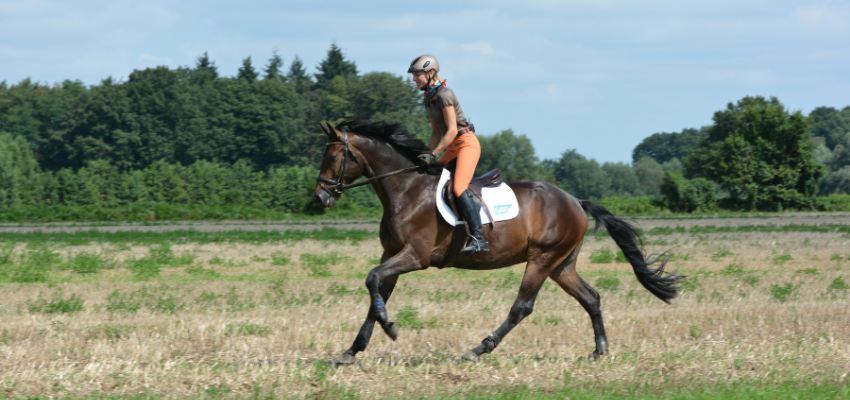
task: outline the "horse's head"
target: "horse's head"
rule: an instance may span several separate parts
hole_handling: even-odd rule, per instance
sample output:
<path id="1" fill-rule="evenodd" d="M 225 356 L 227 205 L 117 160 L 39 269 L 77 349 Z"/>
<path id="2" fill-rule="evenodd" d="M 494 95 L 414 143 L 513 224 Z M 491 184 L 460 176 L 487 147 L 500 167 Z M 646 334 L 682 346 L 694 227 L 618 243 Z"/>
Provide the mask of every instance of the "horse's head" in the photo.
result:
<path id="1" fill-rule="evenodd" d="M 314 194 L 313 201 L 321 208 L 330 208 L 334 206 L 337 200 L 345 191 L 344 185 L 349 184 L 364 174 L 364 166 L 362 156 L 352 145 L 352 140 L 356 140 L 356 136 L 344 130 L 340 132 L 328 123 L 326 127 L 320 124 L 321 129 L 329 138 L 322 160 L 321 168 Z"/>

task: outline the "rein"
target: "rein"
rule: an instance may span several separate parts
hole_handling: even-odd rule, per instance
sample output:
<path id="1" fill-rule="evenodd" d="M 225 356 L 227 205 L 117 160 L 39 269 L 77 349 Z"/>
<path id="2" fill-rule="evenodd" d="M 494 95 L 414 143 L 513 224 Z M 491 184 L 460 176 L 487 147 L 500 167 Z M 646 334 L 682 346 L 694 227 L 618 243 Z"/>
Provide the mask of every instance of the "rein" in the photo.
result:
<path id="1" fill-rule="evenodd" d="M 375 176 L 359 182 L 350 184 L 344 184 L 343 180 L 346 166 L 347 156 L 349 152 L 354 160 L 365 174 L 365 170 L 355 154 L 350 149 L 348 137 L 348 131 L 342 129 L 344 142 L 329 142 L 326 146 L 340 144 L 344 144 L 343 159 L 338 174 L 337 181 L 319 176 L 316 180 L 322 189 L 332 196 L 337 199 L 349 189 L 365 185 L 370 183 L 376 180 L 414 170 L 426 165 L 420 165 L 406 168 Z M 332 186 L 326 186 L 325 183 Z"/>

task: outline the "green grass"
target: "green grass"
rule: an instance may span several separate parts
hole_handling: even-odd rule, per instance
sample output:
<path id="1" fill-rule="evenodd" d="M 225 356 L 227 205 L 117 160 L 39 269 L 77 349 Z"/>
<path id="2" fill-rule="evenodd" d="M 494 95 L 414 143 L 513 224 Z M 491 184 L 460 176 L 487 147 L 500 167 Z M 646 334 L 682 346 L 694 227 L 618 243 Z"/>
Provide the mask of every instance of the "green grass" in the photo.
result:
<path id="1" fill-rule="evenodd" d="M 327 266 L 337 264 L 351 259 L 351 257 L 341 256 L 337 253 L 322 254 L 303 254 L 299 257 L 303 267 L 308 271 L 308 275 L 314 277 L 329 277 L 333 275 Z"/>
<path id="2" fill-rule="evenodd" d="M 714 384 L 707 382 L 661 387 L 644 385 L 600 384 L 573 386 L 568 384 L 564 387 L 552 389 L 539 389 L 522 386 L 466 387 L 459 389 L 447 389 L 434 393 L 427 392 L 417 393 L 403 390 L 403 382 L 399 382 L 399 393 L 386 397 L 360 396 L 354 390 L 338 384 L 328 382 L 327 377 L 337 373 L 330 363 L 319 361 L 313 364 L 309 374 L 316 387 L 312 398 L 321 399 L 359 400 L 364 399 L 401 400 L 558 400 L 571 399 L 594 400 L 771 400 L 798 400 L 845 399 L 850 398 L 850 385 L 838 383 L 787 382 L 773 383 L 744 380 L 729 384 Z M 158 400 L 174 398 L 171 394 L 164 393 L 144 392 L 129 394 L 110 394 L 94 393 L 83 396 L 68 393 L 56 392 L 49 395 L 25 397 L 32 400 L 50 399 L 71 400 L 85 399 L 100 400 Z M 241 391 L 238 397 L 274 400 L 296 398 L 288 394 L 279 395 L 269 388 L 246 384 L 250 391 Z M 212 385 L 205 389 L 203 394 L 182 398 L 199 400 L 233 397 L 233 390 L 226 384 Z"/>
<path id="3" fill-rule="evenodd" d="M 114 267 L 115 266 L 111 263 L 100 254 L 94 253 L 82 252 L 70 257 L 64 267 L 78 274 L 94 274 L 106 269 Z"/>
<path id="4" fill-rule="evenodd" d="M 172 314 L 185 308 L 186 304 L 174 294 L 176 289 L 163 285 L 159 287 L 149 287 L 145 286 L 138 290 L 130 292 L 117 290 L 107 296 L 105 310 L 113 312 L 134 313 L 143 307 L 148 309 L 153 312 Z"/>
<path id="5" fill-rule="evenodd" d="M 621 282 L 618 278 L 614 277 L 600 277 L 596 282 L 596 286 L 607 291 L 617 291 Z"/>
<path id="6" fill-rule="evenodd" d="M 591 384 L 593 387 L 577 386 L 546 390 L 530 388 L 522 386 L 510 386 L 463 389 L 457 392 L 413 395 L 408 394 L 389 397 L 384 399 L 421 399 L 444 400 L 452 399 L 465 400 L 501 399 L 508 400 L 547 400 L 551 399 L 614 400 L 624 399 L 645 400 L 738 400 L 751 399 L 755 400 L 808 399 L 842 399 L 850 397 L 850 385 L 837 383 L 827 384 L 816 384 L 804 382 L 769 383 L 754 381 L 742 381 L 730 384 L 714 384 L 707 382 L 695 382 L 691 385 L 670 385 L 666 387 L 648 387 L 643 385 L 627 386 L 620 384 Z M 349 392 L 341 391 L 342 397 L 336 398 L 357 399 L 361 398 Z M 565 380 L 569 380 L 569 374 L 565 374 Z"/>
<path id="7" fill-rule="evenodd" d="M 284 266 L 288 265 L 291 261 L 289 257 L 286 255 L 278 252 L 273 254 L 272 253 L 271 259 L 272 257 L 272 265 L 277 266 Z"/>
<path id="8" fill-rule="evenodd" d="M 832 291 L 841 290 L 839 291 L 844 291 L 850 289 L 850 286 L 840 277 L 834 279 L 831 283 L 828 288 L 828 290 Z"/>
<path id="9" fill-rule="evenodd" d="M 551 389 L 541 389 L 519 386 L 466 387 L 458 389 L 444 389 L 435 393 L 429 392 L 416 393 L 403 390 L 403 382 L 399 382 L 399 393 L 385 397 L 361 396 L 354 390 L 343 385 L 328 382 L 327 377 L 337 373 L 330 363 L 317 360 L 309 371 L 309 379 L 315 383 L 315 392 L 310 398 L 331 400 L 335 399 L 348 400 L 374 399 L 391 400 L 556 400 L 572 399 L 593 400 L 774 400 L 798 400 L 845 399 L 850 398 L 850 385 L 839 383 L 784 382 L 778 383 L 744 380 L 729 384 L 714 384 L 710 382 L 695 382 L 690 384 L 663 386 L 632 385 L 595 383 L 587 385 L 575 385 L 568 383 L 563 387 Z M 25 397 L 32 400 L 52 399 L 69 400 L 89 399 L 96 400 L 158 400 L 174 398 L 170 393 L 143 392 L 130 394 L 112 394 L 94 393 L 83 396 L 68 393 L 56 392 L 46 395 Z M 279 395 L 270 388 L 246 384 L 250 391 L 241 391 L 238 397 L 274 400 L 296 398 L 288 394 Z M 204 399 L 231 398 L 233 390 L 227 384 L 211 385 L 202 394 L 182 398 L 200 400 Z M 571 375 L 566 371 L 564 380 L 569 382 Z"/>
<path id="10" fill-rule="evenodd" d="M 648 231 L 638 230 L 641 235 L 658 236 L 665 236 L 677 234 L 706 235 L 711 234 L 736 233 L 785 233 L 800 232 L 823 233 L 850 233 L 850 225 L 844 224 L 820 224 L 816 225 L 796 224 L 780 225 L 770 224 L 760 225 L 714 226 L 715 225 L 697 226 L 687 228 L 679 226 L 675 227 L 657 227 Z M 589 230 L 587 236 L 610 236 L 603 228 L 596 232 Z"/>
<path id="11" fill-rule="evenodd" d="M 82 311 L 84 307 L 84 303 L 80 296 L 76 294 L 72 294 L 68 298 L 64 298 L 62 290 L 57 290 L 49 301 L 40 295 L 37 299 L 28 301 L 27 307 L 30 313 L 59 314 L 70 313 Z"/>
<path id="12" fill-rule="evenodd" d="M 229 323 L 225 325 L 224 332 L 224 336 L 266 336 L 272 333 L 272 328 L 264 325 L 249 322 L 248 320 L 243 322 L 233 323 Z"/>
<path id="13" fill-rule="evenodd" d="M 94 229 L 70 233 L 62 232 L 0 232 L 0 242 L 7 243 L 31 243 L 32 245 L 61 243 L 69 245 L 86 245 L 93 242 L 106 243 L 145 245 L 200 243 L 198 244 L 243 242 L 256 244 L 265 243 L 288 242 L 307 240 L 330 240 L 359 242 L 359 241 L 378 238 L 378 232 L 365 230 L 348 230 L 325 227 L 321 230 L 251 231 L 239 230 L 208 232 L 203 232 L 192 229 L 161 232 L 139 231 L 124 231 L 112 232 L 98 231 Z M 0 265 L 4 254 L 0 250 Z"/>
<path id="14" fill-rule="evenodd" d="M 435 318 L 425 321 L 419 320 L 419 311 L 413 306 L 407 305 L 402 308 L 396 315 L 395 323 L 397 323 L 399 327 L 412 329 L 418 331 L 424 328 L 435 328 L 440 327 L 440 323 Z"/>
<path id="15" fill-rule="evenodd" d="M 283 210 L 253 207 L 239 204 L 216 206 L 159 203 L 155 202 L 140 202 L 135 204 L 113 207 L 106 207 L 90 205 L 55 205 L 0 207 L 0 222 L 7 223 L 100 221 L 127 222 L 206 220 L 324 220 L 338 218 L 380 218 L 382 208 L 372 208 L 356 207 L 347 209 L 340 207 L 321 211 L 316 215 L 287 212 Z"/>
<path id="16" fill-rule="evenodd" d="M 606 248 L 601 248 L 591 252 L 590 259 L 591 263 L 609 263 L 613 262 L 616 258 L 614 253 L 610 249 Z"/>
<path id="17" fill-rule="evenodd" d="M 240 230 L 205 232 L 190 229 L 161 232 L 139 231 L 128 231 L 108 232 L 91 229 L 74 232 L 0 232 L 0 243 L 29 243 L 33 246 L 50 243 L 58 243 L 70 245 L 86 245 L 93 242 L 104 243 L 145 245 L 197 243 L 201 244 L 214 243 L 231 243 L 240 242 L 256 244 L 265 243 L 293 242 L 305 240 L 336 241 L 349 241 L 356 243 L 360 241 L 378 238 L 378 231 L 354 229 L 350 230 L 325 227 L 320 230 L 252 231 Z M 776 233 L 803 232 L 826 233 L 836 232 L 841 233 L 850 233 L 850 225 L 840 224 L 798 225 L 770 225 L 711 226 L 695 226 L 690 228 L 678 227 L 659 227 L 646 231 L 638 230 L 642 234 L 653 236 L 662 236 L 678 234 L 701 235 L 727 233 L 771 232 Z M 596 232 L 588 231 L 587 236 L 605 237 L 610 235 L 603 228 Z M 0 249 L 0 266 L 5 253 Z M 618 256 L 612 252 L 612 262 Z M 840 255 L 832 259 L 841 260 Z"/>
<path id="18" fill-rule="evenodd" d="M 793 261 L 793 257 L 789 254 L 785 254 L 774 257 L 772 260 L 773 263 L 780 266 L 789 261 Z"/>
<path id="19" fill-rule="evenodd" d="M 783 303 L 796 297 L 797 295 L 797 289 L 799 288 L 799 284 L 795 285 L 791 283 L 787 283 L 784 285 L 779 285 L 775 284 L 771 285 L 770 294 L 777 300 Z"/>
<path id="20" fill-rule="evenodd" d="M 722 275 L 732 275 L 732 276 L 745 274 L 745 272 L 742 265 L 740 264 L 734 263 L 736 264 L 731 264 L 727 266 L 719 272 Z"/>

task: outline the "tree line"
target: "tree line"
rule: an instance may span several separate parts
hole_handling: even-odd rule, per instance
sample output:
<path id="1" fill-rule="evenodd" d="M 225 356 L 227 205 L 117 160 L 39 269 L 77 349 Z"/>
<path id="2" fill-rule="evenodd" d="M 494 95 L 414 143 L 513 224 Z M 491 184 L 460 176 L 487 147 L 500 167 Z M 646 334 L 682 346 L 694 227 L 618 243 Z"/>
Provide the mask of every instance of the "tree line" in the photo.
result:
<path id="1" fill-rule="evenodd" d="M 398 121 L 424 140 L 431 134 L 420 93 L 406 77 L 384 72 L 358 73 L 357 66 L 333 43 L 312 75 L 295 55 L 287 68 L 276 49 L 264 66 L 257 68 L 248 56 L 233 77 L 223 76 L 206 53 L 198 57 L 193 67 L 159 67 L 133 71 L 124 81 L 107 78 L 92 87 L 70 79 L 51 86 L 26 79 L 15 85 L 0 82 L 0 207 L 78 206 L 119 207 L 134 204 L 177 204 L 216 207 L 241 204 L 288 213 L 320 213 L 309 201 L 326 139 L 316 130 L 319 122 L 358 119 Z M 568 148 L 558 159 L 539 160 L 529 139 L 508 129 L 491 135 L 481 134 L 482 155 L 477 173 L 500 167 L 507 182 L 534 179 L 551 182 L 581 198 L 635 198 L 676 211 L 709 210 L 719 208 L 746 210 L 811 209 L 817 195 L 850 194 L 850 106 L 840 110 L 821 106 L 807 116 L 786 110 L 776 98 L 746 97 L 715 113 L 712 126 L 648 136 L 634 149 L 632 163 L 600 163 Z M 380 208 L 373 192 L 368 189 L 347 194 L 341 208 L 352 210 L 375 210 Z"/>

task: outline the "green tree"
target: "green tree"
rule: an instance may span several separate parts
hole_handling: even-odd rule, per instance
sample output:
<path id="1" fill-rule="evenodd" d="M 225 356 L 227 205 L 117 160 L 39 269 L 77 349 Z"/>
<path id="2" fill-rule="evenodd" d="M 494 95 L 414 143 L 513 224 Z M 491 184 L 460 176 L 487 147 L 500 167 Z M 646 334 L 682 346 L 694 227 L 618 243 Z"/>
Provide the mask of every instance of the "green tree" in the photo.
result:
<path id="1" fill-rule="evenodd" d="M 212 60 L 211 61 L 206 51 L 203 55 L 198 57 L 196 63 L 196 71 L 203 74 L 206 78 L 214 79 L 218 78 L 218 72 L 217 68 Z"/>
<path id="2" fill-rule="evenodd" d="M 592 198 L 599 198 L 603 197 L 610 191 L 611 179 L 596 160 L 589 159 L 578 153 L 575 149 L 571 149 L 564 152 L 559 160 L 554 164 L 553 173 L 558 186 L 577 197 L 585 199 Z"/>
<path id="3" fill-rule="evenodd" d="M 259 75 L 254 69 L 251 60 L 250 56 L 243 60 L 242 67 L 239 68 L 238 73 L 237 79 L 241 79 L 247 81 L 248 83 L 252 83 L 256 81 Z"/>
<path id="4" fill-rule="evenodd" d="M 403 124 L 410 132 L 418 135 L 424 132 L 431 133 L 429 121 L 424 111 L 421 94 L 410 81 L 393 74 L 382 72 L 372 72 L 359 77 L 351 76 L 344 80 L 341 76 L 335 77 L 329 93 L 333 93 L 334 83 L 345 83 L 346 89 L 347 113 L 355 118 L 366 119 L 375 121 L 386 120 Z"/>
<path id="5" fill-rule="evenodd" d="M 283 81 L 282 70 L 284 64 L 282 58 L 278 54 L 276 47 L 273 51 L 273 56 L 269 60 L 269 62 L 264 71 L 264 80 L 270 80 Z"/>
<path id="6" fill-rule="evenodd" d="M 820 182 L 820 195 L 841 194 L 850 194 L 850 166 L 846 166 L 842 168 L 831 172 Z"/>
<path id="7" fill-rule="evenodd" d="M 515 135 L 513 131 L 509 129 L 497 133 L 491 136 L 484 135 L 478 136 L 481 147 L 481 155 L 476 170 L 476 176 L 501 167 L 503 180 L 507 182 L 514 182 L 537 179 L 541 171 L 535 151 L 531 142 L 525 135 Z"/>
<path id="8" fill-rule="evenodd" d="M 707 133 L 708 127 L 704 127 L 700 129 L 685 129 L 679 133 L 656 133 L 644 139 L 633 151 L 633 163 L 645 156 L 655 159 L 660 165 L 675 158 L 683 159 L 699 145 L 700 141 L 704 139 Z"/>
<path id="9" fill-rule="evenodd" d="M 768 211 L 792 208 L 800 209 L 811 208 L 819 179 L 823 174 L 823 167 L 813 160 L 814 147 L 807 134 L 808 120 L 799 112 L 789 113 L 776 98 L 752 97 L 747 96 L 735 104 L 729 103 L 726 110 L 715 112 L 713 119 L 715 124 L 709 129 L 707 138 L 684 162 L 686 173 L 692 177 L 703 177 L 719 183 L 722 188 L 730 192 L 732 202 L 738 207 L 750 210 L 755 209 Z"/>
<path id="10" fill-rule="evenodd" d="M 323 90 L 327 90 L 330 86 L 333 79 L 338 76 L 345 78 L 357 75 L 357 69 L 354 62 L 346 60 L 342 51 L 335 43 L 332 43 L 326 57 L 316 68 L 320 71 L 315 75 L 317 87 Z"/>
<path id="11" fill-rule="evenodd" d="M 833 150 L 842 140 L 846 134 L 850 133 L 850 105 L 839 111 L 831 107 L 819 107 L 814 109 L 809 115 L 810 124 L 809 133 L 812 136 L 825 138 L 825 143 L 828 149 Z"/>
<path id="12" fill-rule="evenodd" d="M 838 194 L 850 194 L 850 133 L 846 133 L 834 146 L 833 152 L 824 146 L 819 146 L 815 152 L 815 160 L 827 167 L 828 173 L 826 177 L 820 181 L 820 188 L 819 192 L 821 195 Z"/>
<path id="13" fill-rule="evenodd" d="M 290 65 L 289 71 L 286 76 L 288 82 L 293 84 L 297 93 L 301 94 L 311 90 L 312 85 L 313 83 L 304 66 L 300 59 L 296 54 Z"/>
<path id="14" fill-rule="evenodd" d="M 660 186 L 664 177 L 664 171 L 661 165 L 652 158 L 648 156 L 644 156 L 634 163 L 633 168 L 639 182 L 645 194 L 651 196 L 656 196 L 660 195 Z"/>
<path id="15" fill-rule="evenodd" d="M 681 212 L 708 211 L 713 210 L 716 206 L 715 187 L 715 183 L 703 178 L 697 178 L 689 180 L 677 173 L 666 172 L 661 185 L 660 190 L 664 196 L 667 207 L 672 211 Z"/>
<path id="16" fill-rule="evenodd" d="M 10 86 L 0 85 L 0 131 L 9 133 L 16 137 L 22 135 L 35 151 L 36 160 L 44 164 L 67 159 L 69 155 L 69 149 L 65 136 L 69 130 L 80 123 L 91 94 L 90 90 L 81 82 L 67 80 L 51 87 L 26 79 L 17 84 Z"/>
<path id="17" fill-rule="evenodd" d="M 265 80 L 251 86 L 250 91 L 234 111 L 234 123 L 231 156 L 226 162 L 234 163 L 242 159 L 250 159 L 254 167 L 263 170 L 273 166 L 288 165 L 316 165 L 324 149 L 321 135 L 305 129 L 301 115 L 299 98 L 292 85 L 274 80 Z"/>
<path id="18" fill-rule="evenodd" d="M 33 155 L 32 149 L 23 136 L 13 138 L 11 134 L 3 133 L 0 136 L 0 206 L 14 206 L 25 204 L 28 199 L 37 195 L 37 188 L 34 184 L 38 173 L 38 165 Z"/>
<path id="19" fill-rule="evenodd" d="M 633 197 L 646 195 L 640 183 L 636 171 L 629 164 L 623 163 L 613 163 L 607 162 L 602 165 L 602 169 L 610 180 L 610 185 L 608 189 L 602 193 L 602 197 L 608 197 L 612 196 L 623 197 Z"/>

